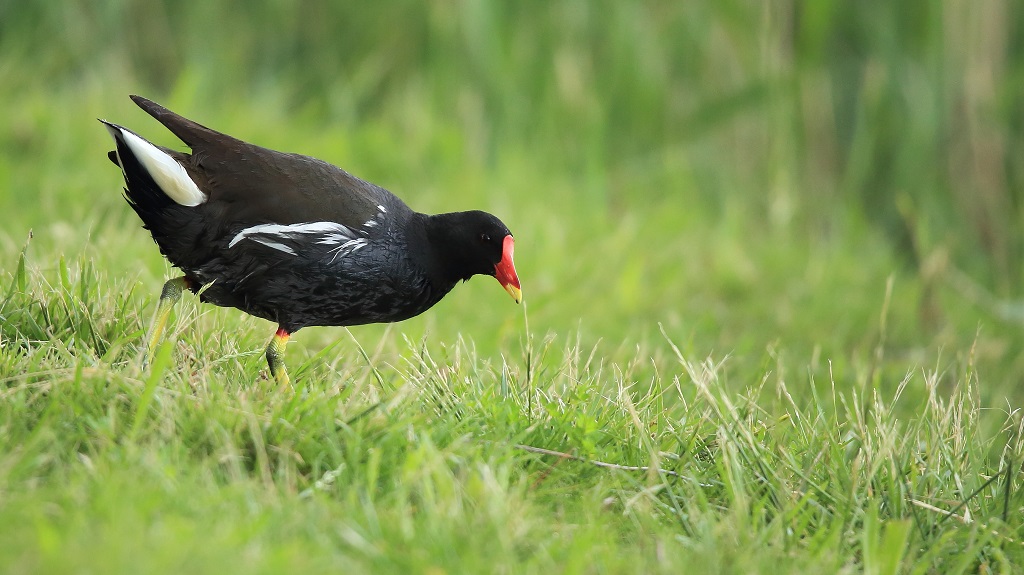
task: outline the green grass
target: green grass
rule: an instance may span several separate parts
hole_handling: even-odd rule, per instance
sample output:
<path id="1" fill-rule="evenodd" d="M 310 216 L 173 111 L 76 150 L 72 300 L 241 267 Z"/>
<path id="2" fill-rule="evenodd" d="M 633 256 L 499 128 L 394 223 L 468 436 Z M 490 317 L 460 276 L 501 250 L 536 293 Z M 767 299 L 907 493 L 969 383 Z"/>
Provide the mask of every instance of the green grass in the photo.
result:
<path id="1" fill-rule="evenodd" d="M 383 3 L 376 11 L 310 2 L 297 12 L 283 4 L 0 4 L 0 103 L 8 121 L 0 126 L 0 487 L 0 564 L 5 572 L 710 573 L 1013 573 L 1024 566 L 1021 282 L 1018 165 L 1020 66 L 1013 34 L 1021 9 L 981 9 L 976 19 L 925 3 L 810 4 L 558 2 Z M 117 121 L 164 145 L 178 144 L 126 98 L 136 91 L 215 128 L 270 147 L 313 154 L 387 187 L 424 212 L 479 208 L 495 212 L 514 230 L 526 302 L 517 308 L 492 279 L 474 278 L 421 317 L 391 326 L 304 329 L 287 346 L 295 390 L 280 389 L 268 378 L 263 351 L 274 325 L 184 297 L 151 366 L 140 368 L 143 341 L 161 284 L 173 274 L 119 193 L 118 171 L 104 158 L 111 142 L 95 117 Z"/>

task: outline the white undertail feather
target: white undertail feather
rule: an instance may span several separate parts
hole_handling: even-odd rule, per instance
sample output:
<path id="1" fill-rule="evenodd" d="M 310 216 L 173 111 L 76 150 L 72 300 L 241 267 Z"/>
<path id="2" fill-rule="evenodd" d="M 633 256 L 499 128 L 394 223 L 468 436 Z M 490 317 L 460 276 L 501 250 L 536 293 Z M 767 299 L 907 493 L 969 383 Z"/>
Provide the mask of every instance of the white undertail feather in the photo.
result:
<path id="1" fill-rule="evenodd" d="M 207 197 L 197 186 L 182 166 L 169 155 L 144 139 L 125 129 L 113 126 L 107 125 L 108 129 L 115 138 L 120 134 L 126 144 L 161 190 L 176 203 L 185 206 L 196 206 L 206 201 Z"/>

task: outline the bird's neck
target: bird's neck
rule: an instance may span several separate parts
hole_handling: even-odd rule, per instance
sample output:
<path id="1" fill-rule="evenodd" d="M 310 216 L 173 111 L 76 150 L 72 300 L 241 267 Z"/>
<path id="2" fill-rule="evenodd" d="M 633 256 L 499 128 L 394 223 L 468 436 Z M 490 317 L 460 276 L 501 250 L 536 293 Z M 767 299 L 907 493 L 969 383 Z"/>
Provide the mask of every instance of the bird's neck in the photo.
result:
<path id="1" fill-rule="evenodd" d="M 464 266 L 460 265 L 462 253 L 458 248 L 458 243 L 454 234 L 458 212 L 430 215 L 415 213 L 409 229 L 419 228 L 419 232 L 413 232 L 409 239 L 411 248 L 420 252 L 433 281 L 443 284 L 448 284 L 449 288 L 460 280 L 468 279 L 463 272 Z"/>

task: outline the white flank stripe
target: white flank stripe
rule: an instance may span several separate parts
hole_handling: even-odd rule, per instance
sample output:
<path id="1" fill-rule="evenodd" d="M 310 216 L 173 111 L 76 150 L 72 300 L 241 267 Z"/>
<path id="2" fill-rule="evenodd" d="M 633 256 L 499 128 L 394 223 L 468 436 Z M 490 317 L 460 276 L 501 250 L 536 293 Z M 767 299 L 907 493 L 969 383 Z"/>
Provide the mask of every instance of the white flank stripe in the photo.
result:
<path id="1" fill-rule="evenodd" d="M 328 263 L 332 263 L 339 257 L 344 257 L 366 246 L 368 243 L 367 239 L 360 238 L 358 239 L 353 239 L 346 242 L 340 246 L 331 250 L 334 255 Z"/>
<path id="2" fill-rule="evenodd" d="M 336 222 L 310 222 L 298 224 L 261 224 L 244 229 L 235 235 L 228 245 L 229 248 L 233 247 L 245 238 L 291 255 L 297 255 L 296 250 L 302 250 L 302 242 L 313 245 L 336 246 L 329 249 L 328 253 L 333 255 L 329 263 L 333 263 L 337 258 L 346 256 L 366 246 L 368 242 L 366 238 L 360 237 L 348 227 Z M 297 241 L 301 242 L 289 245 L 284 242 Z"/>
<path id="3" fill-rule="evenodd" d="M 206 201 L 206 196 L 189 176 L 184 168 L 170 156 L 152 144 L 131 132 L 124 129 L 118 129 L 124 141 L 162 191 L 175 202 L 184 206 L 196 206 Z"/>
<path id="4" fill-rule="evenodd" d="M 257 238 L 255 241 L 266 246 L 286 253 L 290 255 L 296 255 L 295 251 L 289 247 L 279 243 L 267 240 Z"/>
<path id="5" fill-rule="evenodd" d="M 342 236 L 347 239 L 353 236 L 352 232 L 344 225 L 334 222 L 311 222 L 307 223 L 283 225 L 279 224 L 263 224 L 250 227 L 242 230 L 232 239 L 228 246 L 232 247 L 242 240 L 254 235 L 276 236 L 292 240 L 296 235 L 313 233 L 336 234 Z M 256 241 L 263 243 L 262 239 L 252 238 Z"/>
<path id="6" fill-rule="evenodd" d="M 354 251 L 359 249 L 367 245 L 367 241 L 364 239 L 354 239 L 347 242 L 335 250 L 339 251 L 344 250 L 350 247 L 350 251 Z"/>

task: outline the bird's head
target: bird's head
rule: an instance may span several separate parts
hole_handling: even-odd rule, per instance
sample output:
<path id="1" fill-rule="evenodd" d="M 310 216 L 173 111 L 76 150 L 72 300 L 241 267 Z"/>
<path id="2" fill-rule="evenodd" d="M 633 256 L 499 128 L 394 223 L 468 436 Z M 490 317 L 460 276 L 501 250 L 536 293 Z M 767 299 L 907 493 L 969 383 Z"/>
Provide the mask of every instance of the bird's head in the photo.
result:
<path id="1" fill-rule="evenodd" d="M 497 217 L 483 211 L 471 211 L 445 214 L 432 217 L 433 236 L 438 238 L 439 247 L 448 261 L 448 270 L 458 279 L 467 280 L 474 275 L 489 275 L 495 277 L 518 304 L 522 299 L 521 286 L 513 263 L 514 239 L 510 231 Z"/>

